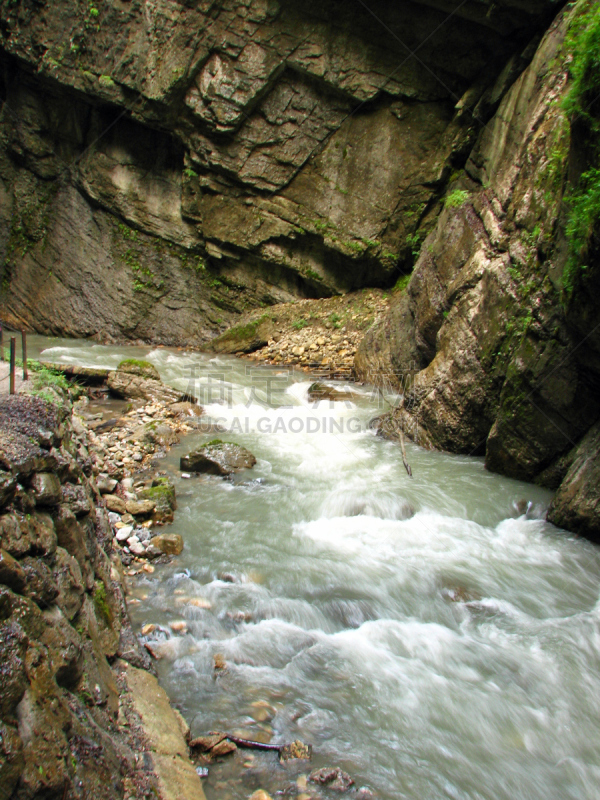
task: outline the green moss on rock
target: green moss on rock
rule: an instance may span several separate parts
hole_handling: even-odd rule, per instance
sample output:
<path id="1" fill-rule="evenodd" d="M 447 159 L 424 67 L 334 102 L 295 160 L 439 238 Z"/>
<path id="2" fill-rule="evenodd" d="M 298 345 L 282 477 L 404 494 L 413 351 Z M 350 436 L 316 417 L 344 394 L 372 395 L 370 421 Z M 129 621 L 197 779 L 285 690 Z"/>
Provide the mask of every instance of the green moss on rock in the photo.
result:
<path id="1" fill-rule="evenodd" d="M 135 359 L 127 359 L 120 362 L 117 368 L 119 371 L 140 376 L 140 377 L 157 380 L 160 380 L 160 374 L 154 365 L 147 361 Z"/>

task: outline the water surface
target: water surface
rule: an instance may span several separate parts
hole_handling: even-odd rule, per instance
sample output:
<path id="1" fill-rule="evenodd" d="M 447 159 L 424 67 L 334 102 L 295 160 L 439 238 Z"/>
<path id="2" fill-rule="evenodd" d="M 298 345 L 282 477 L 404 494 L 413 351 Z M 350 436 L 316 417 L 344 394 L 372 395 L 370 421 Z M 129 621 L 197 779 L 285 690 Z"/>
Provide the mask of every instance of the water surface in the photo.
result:
<path id="1" fill-rule="evenodd" d="M 306 394 L 311 381 L 305 374 L 169 349 L 113 347 L 30 336 L 30 352 L 48 360 L 113 367 L 124 357 L 148 357 L 169 384 L 199 393 L 208 413 L 232 431 L 219 437 L 247 446 L 259 460 L 255 468 L 230 481 L 209 477 L 180 478 L 179 455 L 215 436 L 192 434 L 160 463 L 176 483 L 179 508 L 171 530 L 185 537 L 183 556 L 137 582 L 133 622 L 160 626 L 149 638 L 164 656 L 158 663 L 160 680 L 197 735 L 216 728 L 281 742 L 299 738 L 315 746 L 315 765 L 339 765 L 384 800 L 480 800 L 596 800 L 600 783 L 600 550 L 546 523 L 542 516 L 552 495 L 543 489 L 487 473 L 480 459 L 427 452 L 407 443 L 414 478 L 407 477 L 398 447 L 375 436 L 366 423 L 383 409 L 364 386 L 356 402 L 310 404 Z M 296 773 L 278 767 L 274 756 L 243 756 L 212 770 L 205 787 L 209 798 L 246 798 L 256 788 L 293 787 Z M 186 635 L 171 634 L 169 622 L 186 620 Z M 226 671 L 213 670 L 217 653 L 226 661 Z"/>

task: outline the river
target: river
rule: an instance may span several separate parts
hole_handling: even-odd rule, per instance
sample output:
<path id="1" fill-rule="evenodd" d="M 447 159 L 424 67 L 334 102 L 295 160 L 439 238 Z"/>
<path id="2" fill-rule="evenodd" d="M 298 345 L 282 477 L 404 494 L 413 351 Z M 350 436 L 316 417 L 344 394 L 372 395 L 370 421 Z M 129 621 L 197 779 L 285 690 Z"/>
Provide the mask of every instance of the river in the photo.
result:
<path id="1" fill-rule="evenodd" d="M 145 357 L 156 365 L 166 383 L 185 389 L 193 385 L 209 415 L 232 431 L 219 437 L 245 445 L 258 458 L 255 468 L 229 481 L 214 477 L 181 478 L 178 468 L 180 455 L 215 435 L 192 433 L 159 463 L 175 482 L 179 506 L 171 530 L 184 536 L 184 554 L 136 581 L 131 614 L 137 629 L 150 622 L 160 627 L 148 638 L 160 648 L 159 678 L 174 703 L 182 710 L 195 736 L 210 730 L 235 730 L 278 742 L 300 739 L 314 746 L 313 766 L 338 765 L 384 800 L 566 800 L 597 800 L 600 783 L 600 549 L 543 521 L 551 494 L 543 489 L 485 472 L 482 459 L 429 452 L 407 443 L 413 478 L 407 476 L 398 446 L 374 436 L 367 422 L 382 410 L 378 399 L 362 386 L 353 402 L 309 404 L 306 393 L 312 380 L 306 374 L 165 348 L 106 347 L 87 342 L 30 337 L 30 353 L 48 360 L 114 368 L 123 357 Z M 212 768 L 205 784 L 208 800 L 242 800 L 257 788 L 304 792 L 301 772 L 278 767 L 275 756 L 244 753 Z M 171 634 L 169 622 L 186 620 L 186 635 Z M 226 670 L 213 670 L 216 654 L 226 662 Z"/>

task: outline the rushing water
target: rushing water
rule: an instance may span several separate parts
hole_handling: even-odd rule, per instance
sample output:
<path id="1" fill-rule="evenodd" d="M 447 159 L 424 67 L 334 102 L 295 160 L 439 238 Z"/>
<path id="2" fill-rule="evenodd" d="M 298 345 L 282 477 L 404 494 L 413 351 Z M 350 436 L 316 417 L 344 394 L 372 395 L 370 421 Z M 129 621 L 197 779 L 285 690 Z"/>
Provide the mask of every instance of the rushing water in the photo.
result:
<path id="1" fill-rule="evenodd" d="M 179 455 L 214 436 L 192 434 L 160 463 L 175 479 L 179 508 L 171 531 L 181 533 L 186 543 L 182 556 L 136 583 L 135 624 L 154 623 L 160 627 L 149 637 L 163 654 L 158 666 L 161 681 L 190 724 L 194 735 L 216 728 L 279 741 L 299 738 L 314 745 L 316 765 L 339 765 L 383 799 L 594 800 L 600 795 L 600 551 L 589 543 L 560 531 L 542 520 L 551 495 L 540 488 L 486 473 L 481 460 L 428 452 L 407 444 L 414 477 L 407 477 L 397 446 L 377 438 L 366 424 L 381 409 L 364 387 L 357 402 L 309 404 L 307 375 L 166 349 L 108 348 L 81 342 L 50 342 L 33 337 L 31 350 L 53 344 L 44 359 L 114 367 L 126 355 L 148 356 L 165 381 L 186 389 L 192 376 L 208 413 L 235 431 L 220 437 L 247 446 L 259 460 L 254 469 L 229 481 L 211 477 L 180 478 Z M 205 789 L 210 800 L 247 797 L 259 785 L 274 792 L 286 774 L 270 754 L 212 769 Z M 171 634 L 169 622 L 186 620 L 186 635 Z M 212 660 L 221 653 L 228 669 L 215 673 Z"/>

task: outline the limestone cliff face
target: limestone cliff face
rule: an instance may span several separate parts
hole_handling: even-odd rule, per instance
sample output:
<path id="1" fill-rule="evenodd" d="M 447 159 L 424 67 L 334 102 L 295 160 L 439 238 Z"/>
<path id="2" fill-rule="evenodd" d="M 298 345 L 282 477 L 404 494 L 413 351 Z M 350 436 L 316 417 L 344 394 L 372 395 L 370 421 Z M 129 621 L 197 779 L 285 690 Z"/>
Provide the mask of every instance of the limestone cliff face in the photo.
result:
<path id="1" fill-rule="evenodd" d="M 597 270 L 567 299 L 561 287 L 567 252 L 563 231 L 566 181 L 581 172 L 581 157 L 560 103 L 566 92 L 568 61 L 563 44 L 570 16 L 561 14 L 546 34 L 531 63 L 506 94 L 496 114 L 481 133 L 461 175 L 449 191 L 447 205 L 424 244 L 407 290 L 395 296 L 388 319 L 366 334 L 356 358 L 358 376 L 381 380 L 381 376 L 405 389 L 403 408 L 384 421 L 391 435 L 401 427 L 423 445 L 461 453 L 485 455 L 488 469 L 555 488 L 561 486 L 549 518 L 558 524 L 597 538 L 600 527 L 597 490 L 596 431 L 577 445 L 600 415 L 600 341 L 598 337 Z"/>
<path id="2" fill-rule="evenodd" d="M 489 119 L 504 93 L 532 57 L 537 40 L 555 9 L 549 0 L 487 4 L 478 2 L 356 3 L 278 0 L 133 0 L 46 2 L 0 2 L 0 40 L 4 102 L 0 122 L 0 253 L 3 262 L 0 313 L 5 320 L 44 332 L 151 340 L 174 344 L 203 342 L 229 325 L 243 309 L 303 297 L 325 296 L 368 285 L 390 286 L 412 258 L 439 211 L 439 198 L 452 171 L 462 167 L 483 122 Z"/>

